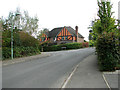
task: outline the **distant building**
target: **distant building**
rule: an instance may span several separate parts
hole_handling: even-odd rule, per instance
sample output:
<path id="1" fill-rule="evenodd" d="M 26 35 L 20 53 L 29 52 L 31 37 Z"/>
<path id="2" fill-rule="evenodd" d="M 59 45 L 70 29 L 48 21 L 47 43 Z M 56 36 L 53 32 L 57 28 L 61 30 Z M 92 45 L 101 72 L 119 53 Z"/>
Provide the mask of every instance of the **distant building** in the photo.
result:
<path id="1" fill-rule="evenodd" d="M 66 27 L 61 27 L 55 28 L 52 30 L 44 33 L 40 38 L 40 42 L 44 42 L 49 40 L 51 43 L 55 43 L 59 44 L 63 43 L 67 43 L 80 42 L 80 43 L 84 42 L 84 37 L 80 34 L 78 32 L 78 26 L 75 27 L 75 31 L 73 28 L 69 27 L 68 27 L 64 26 Z"/>

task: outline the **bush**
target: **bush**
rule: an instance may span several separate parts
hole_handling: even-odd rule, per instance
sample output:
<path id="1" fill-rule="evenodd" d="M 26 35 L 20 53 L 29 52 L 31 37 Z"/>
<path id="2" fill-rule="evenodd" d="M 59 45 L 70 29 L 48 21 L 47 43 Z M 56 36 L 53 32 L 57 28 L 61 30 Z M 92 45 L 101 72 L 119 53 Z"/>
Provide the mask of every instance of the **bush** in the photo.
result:
<path id="1" fill-rule="evenodd" d="M 13 52 L 14 58 L 18 57 L 29 56 L 31 55 L 40 54 L 40 52 L 38 48 L 34 47 L 14 47 Z M 3 59 L 6 59 L 11 58 L 11 48 L 7 47 L 3 47 L 2 49 L 2 53 Z"/>
<path id="2" fill-rule="evenodd" d="M 89 46 L 92 47 L 93 47 L 95 43 L 94 42 L 93 40 L 89 40 Z"/>
<path id="3" fill-rule="evenodd" d="M 11 32 L 8 30 L 4 31 L 2 31 L 2 47 L 10 47 L 11 45 Z"/>
<path id="4" fill-rule="evenodd" d="M 82 43 L 65 43 L 67 44 L 63 44 L 62 47 L 66 47 L 67 50 L 72 49 L 77 49 L 82 48 Z"/>
<path id="5" fill-rule="evenodd" d="M 116 57 L 118 57 L 116 47 L 116 42 L 115 35 L 112 33 L 108 33 L 110 34 L 104 34 L 98 37 L 98 39 L 96 45 L 96 49 L 98 57 L 99 70 L 100 69 L 102 71 L 114 71 L 116 66 L 118 62 L 118 58 Z"/>
<path id="6" fill-rule="evenodd" d="M 12 57 L 11 56 L 11 48 L 7 47 L 3 47 L 2 50 L 2 58 L 4 59 Z"/>
<path id="7" fill-rule="evenodd" d="M 82 43 L 67 43 L 65 44 L 55 45 L 51 46 L 47 46 L 43 47 L 43 51 L 57 51 L 61 50 L 62 47 L 66 47 L 66 50 L 73 49 L 77 49 L 82 48 Z"/>
<path id="8" fill-rule="evenodd" d="M 82 47 L 89 47 L 89 43 L 87 42 L 83 42 L 82 45 Z"/>
<path id="9" fill-rule="evenodd" d="M 21 45 L 19 46 L 29 47 L 27 46 L 32 47 L 38 47 L 40 42 L 38 42 L 40 41 L 36 39 L 32 36 L 27 33 L 23 32 L 19 32 L 20 42 Z"/>

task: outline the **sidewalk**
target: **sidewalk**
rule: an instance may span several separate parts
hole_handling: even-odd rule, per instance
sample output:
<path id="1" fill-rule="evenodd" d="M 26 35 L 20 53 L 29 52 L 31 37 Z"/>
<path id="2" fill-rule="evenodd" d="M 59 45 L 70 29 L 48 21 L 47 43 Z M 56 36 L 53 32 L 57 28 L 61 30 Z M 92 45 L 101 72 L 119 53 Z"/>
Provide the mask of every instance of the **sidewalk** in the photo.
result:
<path id="1" fill-rule="evenodd" d="M 110 90 L 109 89 L 103 77 L 104 74 L 103 73 L 99 71 L 97 63 L 97 56 L 94 54 L 91 55 L 86 58 L 81 62 L 80 62 L 79 66 L 71 78 L 67 84 L 65 88 L 91 88 L 90 90 L 96 89 L 99 90 L 104 90 L 102 89 L 106 90 Z M 111 86 L 112 84 L 112 88 L 118 88 L 118 77 L 116 77 L 117 74 L 113 76 L 111 76 L 107 74 L 106 76 L 105 74 L 105 76 L 109 82 L 110 84 Z M 117 90 L 119 89 L 115 89 L 113 90 Z"/>
<path id="2" fill-rule="evenodd" d="M 51 54 L 47 54 L 43 52 L 40 53 L 42 54 L 30 56 L 20 58 L 16 58 L 12 60 L 6 60 L 2 61 L 2 66 L 10 65 L 11 64 L 18 63 L 30 60 L 38 59 L 46 57 L 49 57 L 50 55 Z"/>

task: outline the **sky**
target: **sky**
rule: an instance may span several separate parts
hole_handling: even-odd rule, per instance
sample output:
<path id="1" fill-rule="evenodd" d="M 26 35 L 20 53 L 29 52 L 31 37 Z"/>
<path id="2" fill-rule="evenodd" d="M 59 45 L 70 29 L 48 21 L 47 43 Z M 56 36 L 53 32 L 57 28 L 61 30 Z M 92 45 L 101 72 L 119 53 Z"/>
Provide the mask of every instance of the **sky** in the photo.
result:
<path id="1" fill-rule="evenodd" d="M 7 17 L 10 11 L 15 11 L 18 6 L 21 10 L 22 11 L 27 10 L 31 17 L 32 16 L 37 16 L 39 19 L 39 30 L 43 29 L 44 28 L 49 28 L 47 29 L 52 30 L 54 28 L 59 27 L 70 26 L 75 29 L 75 26 L 78 26 L 78 32 L 84 36 L 86 41 L 88 41 L 89 30 L 88 28 L 91 23 L 91 21 L 97 18 L 98 7 L 97 4 L 97 0 L 1 0 L 0 11 L 0 16 Z M 118 3 L 120 0 L 111 0 L 112 5 L 113 3 L 113 7 L 112 11 L 116 12 L 113 15 L 117 20 L 118 16 Z"/>

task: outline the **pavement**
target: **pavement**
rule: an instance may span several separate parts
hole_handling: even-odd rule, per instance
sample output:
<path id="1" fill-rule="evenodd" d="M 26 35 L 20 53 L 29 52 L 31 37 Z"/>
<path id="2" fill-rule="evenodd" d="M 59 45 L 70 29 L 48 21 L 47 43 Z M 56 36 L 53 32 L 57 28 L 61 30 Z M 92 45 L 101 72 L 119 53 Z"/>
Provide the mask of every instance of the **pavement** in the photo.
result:
<path id="1" fill-rule="evenodd" d="M 77 68 L 75 72 L 72 76 L 71 79 L 70 79 L 65 87 L 66 88 L 88 88 L 86 89 L 90 88 L 89 89 L 91 88 L 93 90 L 93 89 L 97 90 L 120 90 L 120 89 L 118 89 L 118 85 L 119 87 L 118 83 L 120 80 L 117 79 L 119 79 L 118 75 L 119 71 L 111 72 L 100 72 L 98 68 L 97 61 L 97 56 L 94 54 L 91 55 L 86 58 L 81 62 L 80 62 L 78 67 Z"/>

